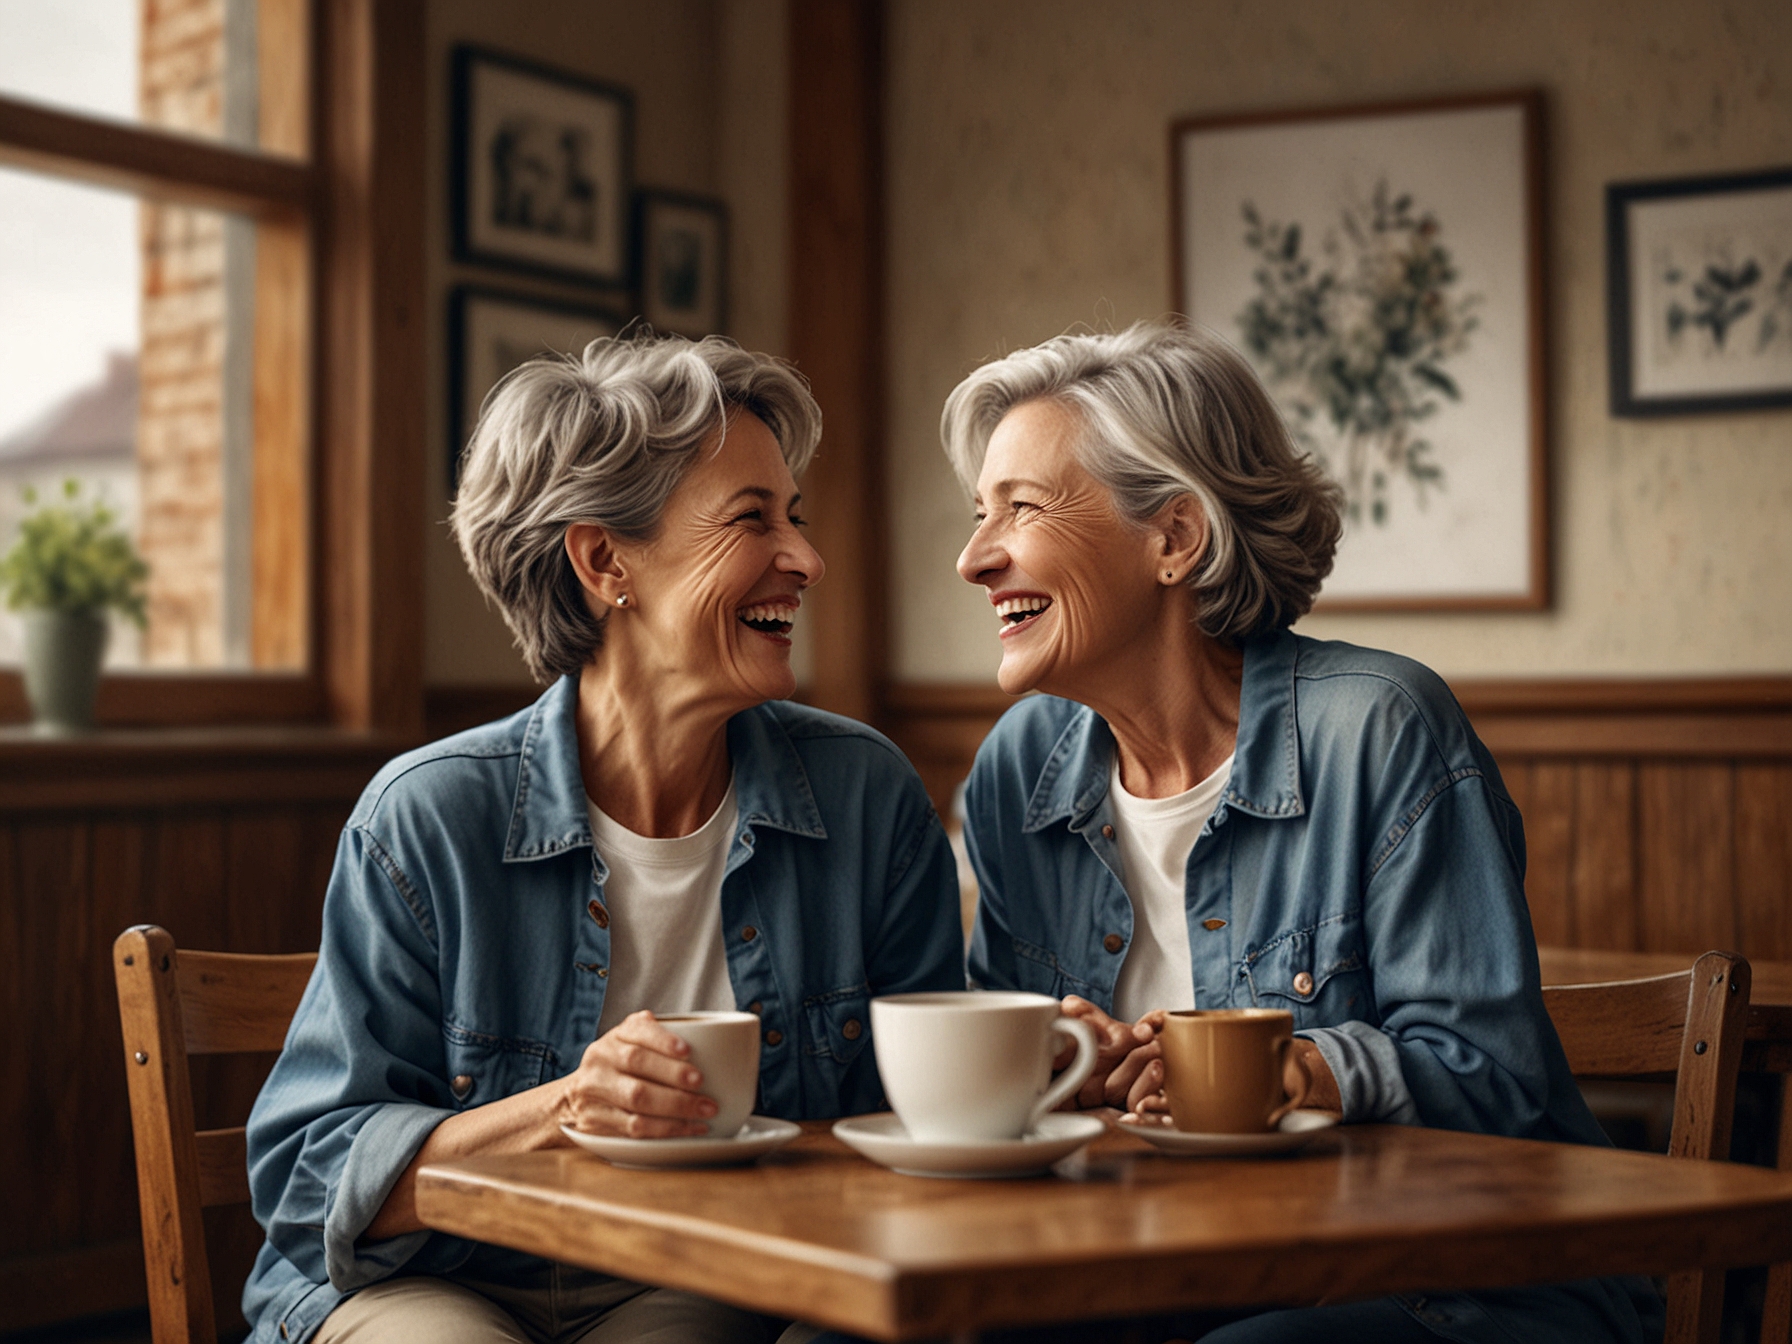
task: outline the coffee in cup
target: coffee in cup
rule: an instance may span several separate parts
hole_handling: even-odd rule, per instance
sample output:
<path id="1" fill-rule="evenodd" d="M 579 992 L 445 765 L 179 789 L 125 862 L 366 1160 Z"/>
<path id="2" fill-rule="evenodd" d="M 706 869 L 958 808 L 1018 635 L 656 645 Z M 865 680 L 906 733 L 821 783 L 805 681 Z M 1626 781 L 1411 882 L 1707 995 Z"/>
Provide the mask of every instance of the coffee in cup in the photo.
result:
<path id="1" fill-rule="evenodd" d="M 918 1141 L 948 1143 L 1021 1139 L 1086 1080 L 1096 1064 L 1096 1039 L 1087 1022 L 1063 1016 L 1058 1001 L 1044 995 L 1001 991 L 907 993 L 873 999 L 870 1007 L 876 1061 L 887 1097 L 908 1135 Z M 1076 1058 L 1054 1083 L 1050 1070 L 1061 1037 L 1069 1037 L 1076 1045 Z"/>
<path id="2" fill-rule="evenodd" d="M 1168 1012 L 1160 1036 L 1166 1093 L 1174 1126 L 1185 1132 L 1219 1134 L 1261 1133 L 1274 1129 L 1284 1116 L 1301 1105 L 1312 1090 L 1312 1078 L 1297 1054 L 1293 1056 L 1303 1081 L 1297 1096 L 1285 1096 L 1284 1068 L 1293 1046 L 1293 1016 L 1289 1011 L 1251 1008 Z"/>
<path id="3" fill-rule="evenodd" d="M 760 1020 L 755 1014 L 738 1011 L 696 1011 L 656 1016 L 656 1021 L 691 1046 L 688 1060 L 702 1075 L 701 1092 L 715 1101 L 719 1112 L 707 1121 L 709 1137 L 733 1137 L 752 1112 L 757 1095 L 759 1078 Z"/>

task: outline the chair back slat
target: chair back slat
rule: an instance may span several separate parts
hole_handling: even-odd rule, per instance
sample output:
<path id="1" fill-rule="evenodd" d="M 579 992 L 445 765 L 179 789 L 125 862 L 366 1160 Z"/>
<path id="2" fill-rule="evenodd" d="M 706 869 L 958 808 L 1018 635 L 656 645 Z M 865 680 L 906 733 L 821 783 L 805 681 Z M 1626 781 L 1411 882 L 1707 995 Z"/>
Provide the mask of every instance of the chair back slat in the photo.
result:
<path id="1" fill-rule="evenodd" d="M 1751 984 L 1750 964 L 1737 954 L 1713 951 L 1702 955 L 1688 972 L 1634 981 L 1544 988 L 1543 998 L 1575 1076 L 1583 1078 L 1671 1075 L 1675 1078 L 1675 1109 L 1669 1152 L 1674 1157 L 1716 1160 L 1727 1159 Z M 1692 1271 L 1668 1275 L 1666 1344 L 1716 1344 L 1721 1326 L 1724 1278 L 1721 1270 Z"/>
<path id="2" fill-rule="evenodd" d="M 201 1209 L 249 1202 L 245 1128 L 240 1127 L 196 1132 L 189 1066 L 190 1055 L 278 1052 L 283 1046 L 286 1032 L 315 965 L 316 954 L 258 956 L 177 950 L 171 934 L 156 926 L 137 926 L 120 935 L 114 946 L 114 970 L 118 989 L 137 1166 L 154 1344 L 216 1344 L 217 1327 Z"/>
<path id="3" fill-rule="evenodd" d="M 250 1201 L 246 1149 L 246 1128 L 239 1127 L 202 1131 L 196 1134 L 200 1203 L 206 1207 L 246 1203 Z"/>
<path id="4" fill-rule="evenodd" d="M 186 1046 L 188 1055 L 275 1052 L 283 1048 L 286 1031 L 316 963 L 315 953 L 267 956 L 181 951 L 179 981 Z"/>

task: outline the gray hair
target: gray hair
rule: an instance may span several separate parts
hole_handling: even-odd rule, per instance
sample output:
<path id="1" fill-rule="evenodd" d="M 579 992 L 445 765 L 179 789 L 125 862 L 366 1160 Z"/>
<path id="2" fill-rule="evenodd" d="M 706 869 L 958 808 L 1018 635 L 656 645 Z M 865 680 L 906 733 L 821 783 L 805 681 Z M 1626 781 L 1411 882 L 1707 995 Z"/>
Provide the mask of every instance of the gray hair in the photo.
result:
<path id="1" fill-rule="evenodd" d="M 772 431 L 794 476 L 808 466 L 821 436 L 821 413 L 802 376 L 782 360 L 746 351 L 724 337 L 697 340 L 649 334 L 592 341 L 581 354 L 533 359 L 511 372 L 489 393 L 464 456 L 449 525 L 475 581 L 504 617 L 532 675 L 541 683 L 582 668 L 602 644 L 605 618 L 594 613 L 563 546 L 567 526 L 594 523 L 624 540 L 645 541 L 656 535 L 668 499 L 707 443 L 719 439 L 736 409 L 752 413 Z"/>
<path id="2" fill-rule="evenodd" d="M 1341 531 L 1338 490 L 1295 445 L 1269 396 L 1244 358 L 1215 334 L 1179 323 L 1138 323 L 1119 333 L 1065 335 L 985 364 L 962 381 L 945 402 L 941 437 L 952 467 L 967 490 L 973 490 L 992 434 L 1004 415 L 1023 402 L 1050 401 L 1071 410 L 1084 424 L 1075 449 L 1084 467 L 1110 490 L 1120 516 L 1142 526 L 1180 495 L 1192 495 L 1206 515 L 1209 541 L 1188 582 L 1198 596 L 1198 624 L 1206 634 L 1229 644 L 1290 624 L 1308 611 L 1331 566 Z"/>

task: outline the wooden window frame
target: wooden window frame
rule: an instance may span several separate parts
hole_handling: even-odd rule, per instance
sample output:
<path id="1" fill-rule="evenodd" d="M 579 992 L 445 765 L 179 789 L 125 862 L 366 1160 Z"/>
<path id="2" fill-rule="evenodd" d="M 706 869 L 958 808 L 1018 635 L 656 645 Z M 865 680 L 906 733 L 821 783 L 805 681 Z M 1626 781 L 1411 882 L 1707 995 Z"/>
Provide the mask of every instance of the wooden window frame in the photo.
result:
<path id="1" fill-rule="evenodd" d="M 414 737 L 422 730 L 422 576 L 425 374 L 424 307 L 424 0 L 259 0 L 261 147 L 251 150 L 0 96 L 0 163 L 133 192 L 145 198 L 245 213 L 258 222 L 254 397 L 257 415 L 251 570 L 256 599 L 286 613 L 275 638 L 306 645 L 302 672 L 115 673 L 103 677 L 98 708 L 101 727 L 309 724 Z M 0 671 L 0 723 L 27 715 L 20 676 Z M 307 552 L 303 567 L 283 562 L 295 545 Z"/>

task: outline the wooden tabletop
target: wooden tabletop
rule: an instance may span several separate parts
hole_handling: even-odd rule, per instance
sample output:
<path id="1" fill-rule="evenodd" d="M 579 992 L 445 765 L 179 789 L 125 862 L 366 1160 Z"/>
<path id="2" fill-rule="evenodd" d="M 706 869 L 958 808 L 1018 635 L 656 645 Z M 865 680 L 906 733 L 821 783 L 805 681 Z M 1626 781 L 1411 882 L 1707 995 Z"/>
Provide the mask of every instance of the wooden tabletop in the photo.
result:
<path id="1" fill-rule="evenodd" d="M 1752 982 L 1743 1069 L 1792 1073 L 1792 962 L 1751 960 Z M 1670 953 L 1649 953 L 1541 947 L 1539 955 L 1544 986 L 1581 984 L 1644 978 L 1686 971 L 1697 957 Z"/>
<path id="2" fill-rule="evenodd" d="M 1344 1300 L 1403 1290 L 1490 1287 L 1586 1276 L 1792 1260 L 1792 1175 L 1756 1168 L 1397 1126 L 1340 1126 L 1291 1158 L 1259 1160 L 1172 1159 L 1117 1131 L 1059 1165 L 1057 1176 L 1010 1181 L 934 1180 L 893 1174 L 851 1153 L 817 1122 L 797 1142 L 748 1168 L 699 1171 L 626 1171 L 572 1149 L 426 1165 L 418 1175 L 417 1205 L 425 1224 L 444 1231 L 879 1339 L 896 1340 L 996 1327 L 1207 1307 Z"/>

